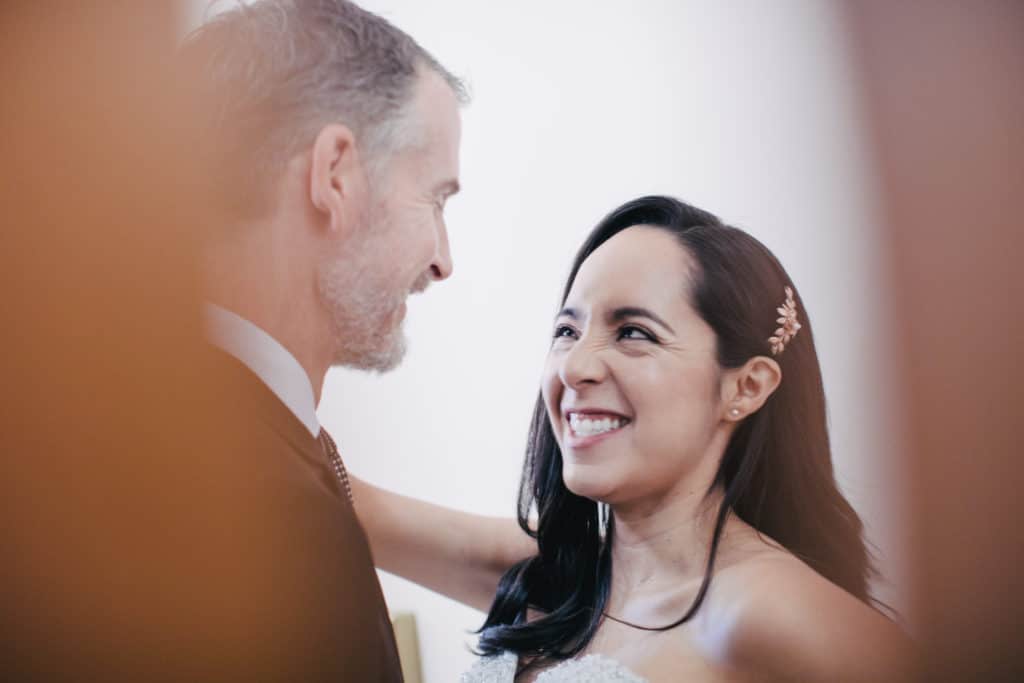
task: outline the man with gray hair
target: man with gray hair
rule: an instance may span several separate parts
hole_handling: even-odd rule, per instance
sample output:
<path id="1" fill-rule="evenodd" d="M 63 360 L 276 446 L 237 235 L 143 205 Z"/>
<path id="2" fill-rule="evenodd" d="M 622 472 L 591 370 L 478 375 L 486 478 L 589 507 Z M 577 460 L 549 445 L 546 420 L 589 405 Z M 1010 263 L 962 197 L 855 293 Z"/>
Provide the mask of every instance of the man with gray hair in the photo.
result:
<path id="1" fill-rule="evenodd" d="M 405 347 L 402 325 L 407 297 L 450 275 L 452 268 L 444 219 L 445 201 L 458 190 L 459 106 L 465 97 L 462 85 L 415 41 L 383 19 L 344 0 L 257 0 L 217 15 L 189 36 L 183 48 L 184 62 L 198 71 L 206 99 L 215 103 L 208 146 L 217 175 L 218 215 L 205 250 L 208 335 L 217 352 L 221 378 L 232 387 L 246 434 L 240 456 L 240 481 L 274 502 L 254 543 L 264 544 L 270 560 L 245 571 L 274 573 L 277 605 L 290 595 L 294 604 L 283 607 L 300 635 L 303 677 L 362 682 L 402 680 L 394 640 L 365 536 L 354 514 L 346 472 L 331 438 L 321 429 L 315 412 L 327 370 L 335 364 L 385 372 L 400 363 Z M 265 617 L 285 619 L 275 611 Z"/>

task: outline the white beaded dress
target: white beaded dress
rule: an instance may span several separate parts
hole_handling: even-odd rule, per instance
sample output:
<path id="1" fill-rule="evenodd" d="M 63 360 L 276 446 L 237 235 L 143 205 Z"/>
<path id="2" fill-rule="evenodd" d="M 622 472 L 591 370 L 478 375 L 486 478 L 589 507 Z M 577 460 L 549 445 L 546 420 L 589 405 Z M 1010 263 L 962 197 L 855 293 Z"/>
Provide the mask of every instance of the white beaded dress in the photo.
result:
<path id="1" fill-rule="evenodd" d="M 577 659 L 564 661 L 540 673 L 534 683 L 648 683 L 614 660 L 600 655 L 587 655 Z M 503 654 L 481 658 L 460 679 L 460 683 L 513 683 L 517 667 L 517 658 L 515 654 L 507 652 Z"/>

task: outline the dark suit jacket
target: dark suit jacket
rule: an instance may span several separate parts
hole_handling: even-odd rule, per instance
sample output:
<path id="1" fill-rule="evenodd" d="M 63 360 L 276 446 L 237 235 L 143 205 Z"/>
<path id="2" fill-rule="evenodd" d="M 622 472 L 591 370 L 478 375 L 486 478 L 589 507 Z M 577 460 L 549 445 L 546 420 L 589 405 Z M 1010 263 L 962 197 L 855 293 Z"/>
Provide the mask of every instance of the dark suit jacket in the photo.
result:
<path id="1" fill-rule="evenodd" d="M 253 561 L 242 580 L 251 581 L 256 610 L 250 616 L 256 623 L 272 618 L 269 628 L 262 622 L 257 657 L 266 659 L 267 670 L 280 671 L 293 680 L 324 680 L 366 683 L 401 683 L 402 676 L 393 632 L 364 532 L 319 442 L 277 397 L 247 367 L 228 355 L 215 350 L 216 364 L 234 409 L 228 423 L 235 438 L 239 480 L 248 512 L 239 529 L 253 546 L 245 555 Z"/>
<path id="2" fill-rule="evenodd" d="M 314 437 L 255 375 L 233 358 L 196 341 L 194 349 L 179 339 L 177 349 L 162 341 L 169 327 L 158 323 L 152 335 L 160 356 L 149 349 L 121 357 L 123 346 L 97 347 L 95 366 L 71 365 L 79 356 L 62 357 L 56 342 L 46 361 L 77 376 L 71 389 L 51 380 L 49 401 L 25 400 L 47 376 L 26 373 L 2 417 L 13 414 L 25 423 L 3 430 L 7 514 L 0 517 L 3 558 L 0 573 L 0 681 L 115 681 L 245 683 L 328 681 L 335 683 L 402 683 L 394 639 L 365 535 Z"/>

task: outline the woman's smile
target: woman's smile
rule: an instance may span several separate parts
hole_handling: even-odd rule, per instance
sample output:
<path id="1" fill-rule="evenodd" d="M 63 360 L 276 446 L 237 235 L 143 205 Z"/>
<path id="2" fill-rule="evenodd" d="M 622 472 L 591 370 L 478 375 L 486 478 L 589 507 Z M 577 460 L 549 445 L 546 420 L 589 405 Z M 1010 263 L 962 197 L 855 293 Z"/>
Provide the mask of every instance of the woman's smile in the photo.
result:
<path id="1" fill-rule="evenodd" d="M 588 409 L 586 410 L 569 410 L 564 412 L 566 428 L 566 447 L 574 449 L 585 448 L 618 434 L 631 423 L 630 419 L 620 414 Z"/>

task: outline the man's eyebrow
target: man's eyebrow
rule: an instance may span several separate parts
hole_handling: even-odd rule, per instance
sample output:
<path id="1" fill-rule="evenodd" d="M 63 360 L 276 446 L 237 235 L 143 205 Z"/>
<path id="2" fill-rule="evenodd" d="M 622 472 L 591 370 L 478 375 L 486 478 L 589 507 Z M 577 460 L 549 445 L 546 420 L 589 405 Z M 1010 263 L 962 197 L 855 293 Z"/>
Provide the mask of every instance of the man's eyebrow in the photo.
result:
<path id="1" fill-rule="evenodd" d="M 565 307 L 557 314 L 556 318 L 568 317 L 578 321 L 579 317 L 577 310 L 571 307 Z"/>
<path id="2" fill-rule="evenodd" d="M 627 306 L 617 308 L 609 313 L 608 318 L 612 321 L 619 322 L 628 318 L 635 318 L 639 317 L 646 318 L 654 322 L 673 334 L 676 334 L 672 327 L 661 318 L 648 309 L 636 306 Z"/>

